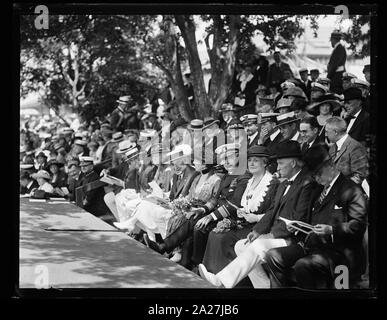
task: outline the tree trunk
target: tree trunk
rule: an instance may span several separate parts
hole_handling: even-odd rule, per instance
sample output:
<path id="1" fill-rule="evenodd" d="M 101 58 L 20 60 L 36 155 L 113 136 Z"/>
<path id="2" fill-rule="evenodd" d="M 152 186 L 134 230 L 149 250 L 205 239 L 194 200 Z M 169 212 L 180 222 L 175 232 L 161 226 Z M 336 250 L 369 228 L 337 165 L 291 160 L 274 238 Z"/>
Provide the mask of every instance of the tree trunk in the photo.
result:
<path id="1" fill-rule="evenodd" d="M 192 82 L 194 91 L 194 95 L 195 103 L 197 106 L 195 117 L 202 118 L 208 116 L 212 113 L 212 109 L 205 87 L 201 61 L 200 61 L 195 33 L 196 29 L 193 21 L 191 16 L 185 15 L 175 15 L 176 22 L 179 27 L 182 34 L 188 55 L 188 59 L 191 71 Z"/>

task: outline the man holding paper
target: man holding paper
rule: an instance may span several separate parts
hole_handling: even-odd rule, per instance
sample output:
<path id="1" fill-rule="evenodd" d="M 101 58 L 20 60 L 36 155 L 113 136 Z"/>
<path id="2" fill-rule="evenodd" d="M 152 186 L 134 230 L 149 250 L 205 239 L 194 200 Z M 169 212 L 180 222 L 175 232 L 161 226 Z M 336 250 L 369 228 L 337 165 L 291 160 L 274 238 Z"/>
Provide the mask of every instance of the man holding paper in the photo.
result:
<path id="1" fill-rule="evenodd" d="M 293 280 L 295 280 L 297 285 L 303 288 L 321 289 L 332 288 L 334 276 L 334 272 L 336 265 L 346 265 L 349 269 L 349 286 L 351 287 L 360 277 L 362 270 L 361 256 L 362 240 L 366 228 L 367 200 L 360 186 L 344 176 L 335 166 L 333 161 L 324 147 L 318 146 L 312 148 L 305 158 L 305 162 L 313 172 L 315 179 L 322 186 L 314 192 L 311 198 L 314 202 L 311 211 L 311 223 L 314 227 L 308 235 L 303 234 L 303 239 L 299 243 L 286 247 L 272 249 L 267 252 L 266 259 L 271 276 L 272 287 L 278 287 L 294 285 Z M 295 279 L 290 279 L 291 269 L 293 267 Z"/>
<path id="2" fill-rule="evenodd" d="M 307 169 L 303 167 L 301 148 L 299 142 L 288 140 L 279 143 L 276 151 L 276 155 L 278 166 L 278 173 L 280 177 L 286 179 L 278 187 L 272 206 L 268 210 L 262 218 L 253 228 L 253 231 L 248 234 L 246 239 L 239 240 L 234 247 L 237 258 L 216 274 L 208 272 L 203 264 L 199 264 L 199 271 L 201 276 L 214 285 L 220 287 L 232 288 L 244 278 L 248 275 L 255 288 L 270 288 L 270 282 L 268 276 L 262 267 L 262 264 L 265 260 L 266 252 L 272 248 L 287 246 L 297 241 L 293 233 L 286 229 L 286 224 L 278 218 L 281 217 L 294 220 L 306 221 L 308 214 L 308 206 L 311 195 L 316 186 Z"/>

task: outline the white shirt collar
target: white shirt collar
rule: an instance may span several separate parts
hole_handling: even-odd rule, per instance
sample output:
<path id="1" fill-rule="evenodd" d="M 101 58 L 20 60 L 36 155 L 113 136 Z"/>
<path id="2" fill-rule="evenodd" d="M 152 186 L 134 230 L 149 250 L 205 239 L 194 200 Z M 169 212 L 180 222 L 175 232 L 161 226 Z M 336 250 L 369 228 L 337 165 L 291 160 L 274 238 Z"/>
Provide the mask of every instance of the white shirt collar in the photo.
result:
<path id="1" fill-rule="evenodd" d="M 280 132 L 280 131 L 278 128 L 275 132 L 270 135 L 270 140 L 273 141 L 274 141 L 274 140 L 278 135 Z"/>
<path id="2" fill-rule="evenodd" d="M 289 179 L 287 180 L 290 181 L 294 181 L 301 171 L 301 168 L 298 172 Z"/>
<path id="3" fill-rule="evenodd" d="M 334 184 L 338 178 L 340 174 L 341 173 L 337 174 L 335 178 L 333 179 L 329 185 L 329 187 L 327 189 L 326 194 L 328 194 Z"/>
<path id="4" fill-rule="evenodd" d="M 28 183 L 27 188 L 27 189 L 31 187 L 34 181 L 32 180 Z"/>
<path id="5" fill-rule="evenodd" d="M 248 137 L 248 139 L 249 143 L 254 140 L 257 135 L 258 135 L 258 130 L 256 133 L 251 136 Z"/>
<path id="6" fill-rule="evenodd" d="M 344 143 L 348 136 L 347 132 L 345 135 L 336 142 L 337 147 L 337 151 L 339 151 Z"/>
<path id="7" fill-rule="evenodd" d="M 361 108 L 357 113 L 353 115 L 354 118 L 350 120 L 355 120 L 359 115 L 362 110 Z"/>
<path id="8" fill-rule="evenodd" d="M 337 48 L 336 47 L 340 44 L 341 44 L 341 41 L 338 41 L 333 48 L 333 50 Z"/>

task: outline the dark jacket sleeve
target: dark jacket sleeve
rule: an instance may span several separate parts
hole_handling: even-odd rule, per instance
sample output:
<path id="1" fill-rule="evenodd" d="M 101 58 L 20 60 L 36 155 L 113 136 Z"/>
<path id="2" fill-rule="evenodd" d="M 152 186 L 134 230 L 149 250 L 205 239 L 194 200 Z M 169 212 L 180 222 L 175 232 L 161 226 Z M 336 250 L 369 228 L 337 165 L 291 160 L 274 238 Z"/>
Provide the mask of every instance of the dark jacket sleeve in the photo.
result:
<path id="1" fill-rule="evenodd" d="M 310 202 L 311 197 L 314 190 L 318 185 L 310 179 L 309 179 L 304 182 L 302 188 L 300 189 L 298 199 L 297 199 L 292 213 L 290 213 L 290 220 L 295 220 L 307 222 L 309 218 Z M 269 231 L 273 234 L 274 238 L 286 238 L 293 237 L 293 233 L 289 232 L 284 222 L 279 220 L 275 221 L 271 231 Z"/>
<path id="2" fill-rule="evenodd" d="M 213 212 L 219 221 L 220 220 L 227 217 L 231 216 L 236 218 L 236 211 L 237 211 L 235 207 L 240 207 L 241 199 L 246 188 L 248 181 L 252 176 L 245 174 L 237 178 L 236 183 L 232 183 L 230 186 L 230 197 L 225 201 Z"/>
<path id="3" fill-rule="evenodd" d="M 351 187 L 353 188 L 349 188 L 342 194 L 343 204 L 343 210 L 347 211 L 348 215 L 348 221 L 339 223 L 333 225 L 333 244 L 347 244 L 356 243 L 356 241 L 360 240 L 364 232 L 366 227 L 367 217 L 366 218 L 367 211 L 367 207 L 368 203 L 366 198 L 360 187 L 356 186 Z"/>

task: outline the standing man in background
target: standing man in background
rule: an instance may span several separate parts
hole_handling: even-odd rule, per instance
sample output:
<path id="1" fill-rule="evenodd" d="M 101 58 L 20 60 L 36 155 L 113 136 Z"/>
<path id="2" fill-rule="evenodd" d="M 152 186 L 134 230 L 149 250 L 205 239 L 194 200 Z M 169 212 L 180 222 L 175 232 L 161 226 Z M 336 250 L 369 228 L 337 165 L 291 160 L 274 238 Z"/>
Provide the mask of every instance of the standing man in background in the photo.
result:
<path id="1" fill-rule="evenodd" d="M 342 86 L 342 77 L 345 70 L 346 56 L 347 58 L 345 47 L 341 44 L 342 34 L 339 32 L 332 32 L 330 40 L 333 50 L 328 63 L 327 68 L 327 76 L 331 81 L 330 90 L 335 93 L 342 94 L 343 89 Z"/>

